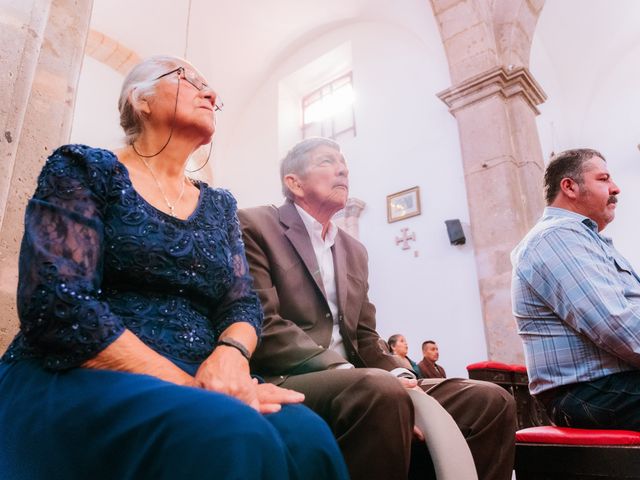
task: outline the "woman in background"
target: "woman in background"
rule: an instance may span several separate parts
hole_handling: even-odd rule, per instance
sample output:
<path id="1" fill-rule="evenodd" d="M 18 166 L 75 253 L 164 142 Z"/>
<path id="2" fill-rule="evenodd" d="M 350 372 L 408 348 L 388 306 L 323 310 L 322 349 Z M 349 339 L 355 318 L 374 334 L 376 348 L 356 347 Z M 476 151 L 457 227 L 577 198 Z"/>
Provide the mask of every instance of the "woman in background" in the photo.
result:
<path id="1" fill-rule="evenodd" d="M 192 152 L 211 141 L 215 128 L 215 114 L 222 104 L 197 70 L 187 62 L 174 57 L 153 57 L 136 66 L 125 79 L 119 101 L 120 119 L 128 145 L 115 152 L 78 145 L 61 146 L 47 160 L 26 211 L 25 232 L 21 248 L 18 292 L 19 332 L 0 363 L 0 479 L 118 479 L 237 478 L 241 479 L 346 478 L 346 468 L 330 430 L 319 417 L 300 404 L 304 395 L 251 379 L 248 361 L 259 339 L 262 317 L 260 302 L 252 289 L 236 214 L 236 202 L 229 192 L 186 178 L 184 169 Z"/>
<path id="2" fill-rule="evenodd" d="M 405 365 L 405 367 L 412 371 L 416 374 L 416 378 L 422 378 L 417 364 L 407 356 L 408 352 L 408 345 L 404 336 L 400 334 L 395 334 L 388 338 L 388 344 L 391 351 L 394 355 L 398 356 Z"/>

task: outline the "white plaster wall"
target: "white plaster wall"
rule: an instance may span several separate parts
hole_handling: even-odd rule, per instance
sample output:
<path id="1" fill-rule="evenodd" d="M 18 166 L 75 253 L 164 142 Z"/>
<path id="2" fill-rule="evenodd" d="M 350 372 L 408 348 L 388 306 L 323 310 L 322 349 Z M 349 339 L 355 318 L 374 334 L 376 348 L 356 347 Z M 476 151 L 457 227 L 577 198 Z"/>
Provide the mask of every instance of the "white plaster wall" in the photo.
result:
<path id="1" fill-rule="evenodd" d="M 457 218 L 468 224 L 468 212 L 456 125 L 453 118 L 434 94 L 450 86 L 447 66 L 436 26 L 428 9 L 419 9 L 415 15 L 423 15 L 422 30 L 417 34 L 401 26 L 374 22 L 366 22 L 344 25 L 304 43 L 273 69 L 219 145 L 218 180 L 236 195 L 241 207 L 282 201 L 278 176 L 278 161 L 292 144 L 279 144 L 279 139 L 294 138 L 299 127 L 298 119 L 292 115 L 286 120 L 277 114 L 279 82 L 318 57 L 348 42 L 352 50 L 354 87 L 357 96 L 356 107 L 357 137 L 341 141 L 351 174 L 351 195 L 365 201 L 367 206 L 361 217 L 360 235 L 370 254 L 370 295 L 378 310 L 378 331 L 385 338 L 394 333 L 403 333 L 408 339 L 412 358 L 419 361 L 421 341 L 434 338 L 440 345 L 442 363 L 452 376 L 466 376 L 466 364 L 487 358 L 473 252 L 471 242 L 462 247 L 449 246 L 444 219 Z M 386 195 L 417 185 L 421 188 L 423 212 L 421 216 L 392 224 L 386 221 Z M 401 251 L 394 240 L 404 226 L 417 234 L 417 240 L 410 251 Z"/>
<path id="2" fill-rule="evenodd" d="M 119 124 L 119 116 L 117 104 L 123 79 L 122 75 L 106 65 L 90 57 L 85 56 L 79 81 L 75 110 L 71 134 L 71 142 L 86 144 L 91 146 L 112 149 L 122 145 L 124 136 Z"/>

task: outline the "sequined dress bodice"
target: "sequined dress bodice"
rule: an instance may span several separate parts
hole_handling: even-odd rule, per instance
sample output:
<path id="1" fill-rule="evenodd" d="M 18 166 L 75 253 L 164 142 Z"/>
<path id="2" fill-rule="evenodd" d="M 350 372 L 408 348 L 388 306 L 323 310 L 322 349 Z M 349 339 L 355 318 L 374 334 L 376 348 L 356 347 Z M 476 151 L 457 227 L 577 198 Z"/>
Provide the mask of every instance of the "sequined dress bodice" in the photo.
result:
<path id="1" fill-rule="evenodd" d="M 150 205 L 133 188 L 127 170 L 112 152 L 80 145 L 68 145 L 58 149 L 48 160 L 39 178 L 36 192 L 27 206 L 24 237 L 21 245 L 18 302 L 21 329 L 4 356 L 3 361 L 38 357 L 47 368 L 62 369 L 78 366 L 95 355 L 119 336 L 126 327 L 146 344 L 164 356 L 189 363 L 199 363 L 211 353 L 218 335 L 232 323 L 242 321 L 251 323 L 259 333 L 263 317 L 260 302 L 252 289 L 233 198 L 229 192 L 197 182 L 200 193 L 196 210 L 185 220 L 174 218 Z"/>

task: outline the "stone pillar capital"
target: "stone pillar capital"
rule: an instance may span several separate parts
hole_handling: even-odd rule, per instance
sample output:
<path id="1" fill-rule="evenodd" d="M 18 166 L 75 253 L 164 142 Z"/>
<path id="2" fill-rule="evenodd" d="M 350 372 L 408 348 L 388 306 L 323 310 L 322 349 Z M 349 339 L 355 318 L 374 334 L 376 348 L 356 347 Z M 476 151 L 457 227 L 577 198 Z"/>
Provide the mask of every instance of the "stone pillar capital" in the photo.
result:
<path id="1" fill-rule="evenodd" d="M 347 202 L 345 208 L 345 217 L 349 218 L 350 217 L 360 217 L 361 213 L 367 204 L 363 201 L 354 197 L 350 197 Z"/>
<path id="2" fill-rule="evenodd" d="M 358 198 L 350 197 L 347 201 L 345 208 L 336 214 L 333 219 L 337 226 L 344 230 L 352 236 L 357 239 L 359 238 L 359 218 L 366 205 L 366 203 Z"/>
<path id="3" fill-rule="evenodd" d="M 492 96 L 498 95 L 506 99 L 518 95 L 523 98 L 536 115 L 540 113 L 537 107 L 546 100 L 547 96 L 526 67 L 509 65 L 492 68 L 483 73 L 470 78 L 437 94 L 440 99 L 448 106 L 451 113 L 455 115 L 456 111 Z"/>

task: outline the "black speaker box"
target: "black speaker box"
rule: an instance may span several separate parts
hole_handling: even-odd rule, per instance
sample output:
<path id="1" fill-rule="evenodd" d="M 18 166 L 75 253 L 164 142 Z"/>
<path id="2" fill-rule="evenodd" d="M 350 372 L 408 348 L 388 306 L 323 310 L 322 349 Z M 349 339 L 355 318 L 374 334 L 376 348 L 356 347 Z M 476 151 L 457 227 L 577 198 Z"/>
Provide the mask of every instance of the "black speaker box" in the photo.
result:
<path id="1" fill-rule="evenodd" d="M 451 245 L 463 245 L 467 242 L 459 219 L 453 219 L 451 220 L 445 220 L 448 235 Z"/>

